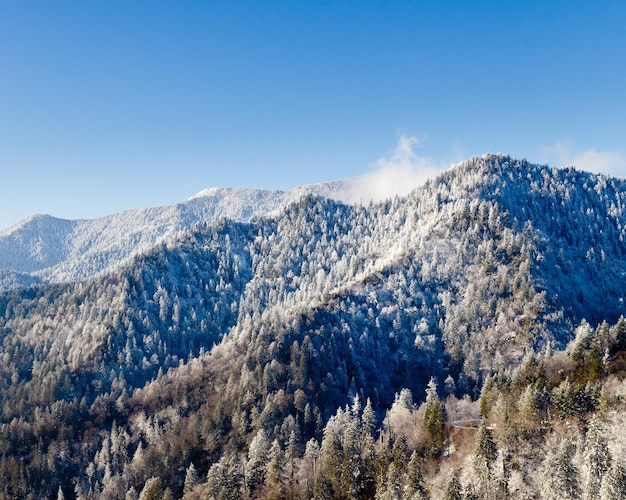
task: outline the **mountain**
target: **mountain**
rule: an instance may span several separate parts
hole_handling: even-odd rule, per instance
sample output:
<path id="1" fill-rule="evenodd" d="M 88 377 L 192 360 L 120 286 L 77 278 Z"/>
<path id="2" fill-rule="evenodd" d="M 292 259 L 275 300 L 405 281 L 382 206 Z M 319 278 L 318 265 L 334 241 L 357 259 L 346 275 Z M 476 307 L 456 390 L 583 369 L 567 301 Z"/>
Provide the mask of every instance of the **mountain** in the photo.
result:
<path id="1" fill-rule="evenodd" d="M 118 265 L 134 255 L 142 252 L 202 222 L 223 218 L 239 221 L 247 221 L 254 216 L 267 215 L 306 194 L 313 194 L 326 197 L 341 196 L 349 185 L 349 180 L 297 188 L 287 192 L 271 190 L 211 188 L 202 191 L 185 202 L 176 205 L 132 210 L 92 220 L 64 220 L 45 215 L 32 216 L 0 232 L 0 290 L 16 285 L 30 285 L 37 282 L 59 282 L 83 280 Z"/>
<path id="2" fill-rule="evenodd" d="M 289 204 L 264 192 L 209 191 L 177 208 L 177 217 L 198 203 L 197 213 L 209 214 L 208 202 L 240 217 L 208 217 L 173 232 L 97 275 L 81 280 L 10 288 L 0 294 L 0 474 L 7 479 L 0 488 L 7 497 L 52 497 L 60 490 L 68 498 L 149 498 L 149 494 L 191 498 L 371 498 L 404 491 L 406 498 L 443 497 L 453 466 L 464 472 L 456 481 L 481 499 L 557 490 L 539 471 L 567 459 L 586 474 L 592 471 L 591 452 L 558 458 L 544 450 L 584 441 L 597 416 L 606 428 L 618 429 L 623 415 L 622 380 L 626 374 L 625 268 L 626 184 L 620 180 L 570 169 L 554 169 L 499 155 L 485 155 L 458 165 L 405 196 L 366 206 L 345 204 L 330 198 L 298 193 Z M 49 249 L 78 223 L 38 217 L 25 225 L 49 228 L 39 247 Z M 154 234 L 136 221 L 159 219 L 149 210 L 125 214 L 130 227 Z M 481 418 L 490 424 L 477 433 L 457 423 Z M 618 463 L 626 454 L 626 446 L 615 438 L 611 452 Z M 54 262 L 52 251 L 42 252 L 40 261 Z M 35 231 L 22 238 L 34 249 Z M 99 241 L 115 241 L 103 228 Z M 606 430 L 597 430 L 595 439 L 606 439 Z M 263 216 L 250 217 L 255 210 L 267 210 Z M 608 476 L 608 464 L 597 476 Z"/>

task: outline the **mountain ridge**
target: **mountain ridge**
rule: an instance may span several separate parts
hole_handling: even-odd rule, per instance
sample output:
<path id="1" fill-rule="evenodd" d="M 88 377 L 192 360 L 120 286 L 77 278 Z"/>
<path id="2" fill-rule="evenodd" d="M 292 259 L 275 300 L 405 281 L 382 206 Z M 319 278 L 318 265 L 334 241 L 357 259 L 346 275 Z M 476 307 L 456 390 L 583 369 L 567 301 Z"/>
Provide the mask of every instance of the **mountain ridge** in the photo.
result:
<path id="1" fill-rule="evenodd" d="M 338 478 L 344 468 L 369 474 L 368 482 L 352 485 L 362 499 L 386 488 L 389 463 L 406 472 L 409 449 L 419 456 L 432 491 L 443 491 L 439 467 L 453 460 L 467 471 L 466 453 L 448 438 L 441 400 L 445 388 L 447 411 L 472 417 L 495 415 L 500 447 L 540 440 L 556 419 L 583 418 L 600 407 L 599 389 L 592 384 L 626 360 L 626 338 L 624 269 L 626 188 L 622 181 L 572 170 L 557 170 L 501 155 L 472 158 L 415 189 L 409 195 L 367 205 L 349 204 L 308 194 L 268 214 L 240 222 L 222 218 L 197 223 L 94 277 L 74 282 L 17 287 L 0 293 L 0 437 L 4 436 L 0 470 L 14 470 L 15 459 L 23 464 L 0 491 L 18 498 L 34 487 L 42 498 L 74 488 L 76 498 L 122 498 L 133 488 L 146 490 L 156 477 L 179 498 L 188 493 L 180 472 L 192 466 L 200 472 L 195 482 L 209 496 L 220 490 L 250 498 L 268 498 L 264 483 L 240 472 L 258 467 L 256 453 L 269 454 L 270 445 L 283 458 L 291 445 L 294 468 L 316 460 L 309 482 L 278 479 L 296 491 L 290 498 L 308 498 L 327 481 L 334 494 L 319 493 L 320 498 L 345 498 L 352 475 Z M 516 455 L 517 469 L 529 472 L 516 480 L 530 492 L 538 488 L 540 456 Z M 346 455 L 346 442 L 378 427 L 379 439 L 369 434 L 370 450 Z M 439 416 L 435 426 L 425 423 L 434 403 Z M 377 453 L 382 473 L 367 461 Z M 527 428 L 535 414 L 539 432 Z M 520 392 L 531 393 L 522 407 Z"/>
<path id="2" fill-rule="evenodd" d="M 331 196 L 345 189 L 346 182 L 339 181 L 301 187 L 288 191 L 233 188 L 209 188 L 178 204 L 124 211 L 95 219 L 64 220 L 48 215 L 33 215 L 0 232 L 0 268 L 3 272 L 4 280 L 0 274 L 0 289 L 19 284 L 27 285 L 38 282 L 58 282 L 82 280 L 116 266 L 139 252 L 144 251 L 182 231 L 190 229 L 193 225 L 223 217 L 237 221 L 248 221 L 252 216 L 266 215 L 307 194 Z"/>

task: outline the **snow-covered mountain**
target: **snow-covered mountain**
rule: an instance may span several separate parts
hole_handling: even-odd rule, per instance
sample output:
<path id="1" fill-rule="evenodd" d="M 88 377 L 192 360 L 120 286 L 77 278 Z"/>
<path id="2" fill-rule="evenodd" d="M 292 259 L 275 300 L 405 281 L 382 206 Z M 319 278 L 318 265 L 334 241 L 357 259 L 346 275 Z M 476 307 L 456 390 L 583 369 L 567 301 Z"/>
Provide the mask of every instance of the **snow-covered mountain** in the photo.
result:
<path id="1" fill-rule="evenodd" d="M 99 218 L 86 220 L 65 220 L 46 215 L 34 215 L 0 232 L 0 290 L 16 285 L 29 285 L 39 282 L 61 282 L 82 280 L 111 268 L 197 224 L 221 218 L 244 222 L 249 221 L 251 217 L 269 214 L 305 195 L 316 195 L 337 199 L 344 199 L 351 181 L 339 181 L 299 187 L 288 191 L 233 188 L 213 188 L 205 189 L 184 202 L 174 205 L 131 210 Z"/>
<path id="2" fill-rule="evenodd" d="M 624 464 L 626 445 L 622 433 L 626 404 L 626 182 L 605 176 L 532 164 L 501 155 L 487 155 L 464 162 L 401 197 L 362 207 L 302 194 L 346 195 L 350 183 L 304 188 L 290 193 L 211 189 L 178 206 L 129 212 L 94 221 L 63 221 L 38 215 L 9 232 L 17 253 L 21 241 L 32 264 L 59 272 L 79 269 L 79 248 L 99 249 L 88 262 L 109 258 L 112 265 L 122 258 L 106 248 L 123 248 L 129 258 L 145 244 L 145 250 L 113 269 L 80 282 L 13 288 L 0 293 L 0 472 L 10 479 L 0 483 L 1 498 L 53 498 L 60 489 L 82 499 L 167 497 L 238 498 L 387 498 L 379 492 L 415 490 L 424 463 L 424 493 L 407 495 L 402 498 L 442 498 L 451 467 L 460 469 L 466 491 L 477 491 L 476 451 L 489 440 L 492 459 L 502 450 L 502 471 L 489 480 L 502 485 L 502 494 L 489 491 L 474 498 L 539 498 L 555 468 L 550 454 L 555 442 L 588 443 L 595 413 L 614 430 L 613 458 Z M 456 428 L 455 421 L 485 418 L 478 433 Z M 583 475 L 593 470 L 586 451 L 575 460 Z M 14 270 L 14 280 L 32 278 L 24 266 Z M 193 226 L 194 221 L 229 216 Z"/>

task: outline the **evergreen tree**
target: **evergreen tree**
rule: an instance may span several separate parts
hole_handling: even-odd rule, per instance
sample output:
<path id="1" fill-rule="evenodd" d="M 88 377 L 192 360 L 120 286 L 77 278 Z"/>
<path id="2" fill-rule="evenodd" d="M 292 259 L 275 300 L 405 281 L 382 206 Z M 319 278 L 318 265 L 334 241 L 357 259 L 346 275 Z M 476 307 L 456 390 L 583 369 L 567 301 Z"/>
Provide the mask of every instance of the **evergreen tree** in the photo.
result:
<path id="1" fill-rule="evenodd" d="M 520 397 L 518 405 L 519 414 L 526 426 L 531 427 L 534 425 L 538 413 L 537 410 L 536 395 L 532 384 L 529 384 Z"/>
<path id="2" fill-rule="evenodd" d="M 436 384 L 433 377 L 431 378 L 426 389 L 426 393 L 424 417 L 424 427 L 428 436 L 428 440 L 426 446 L 426 451 L 428 455 L 436 456 L 440 454 L 444 443 L 444 426 L 446 418 L 445 407 L 443 403 L 438 396 Z"/>
<path id="3" fill-rule="evenodd" d="M 192 462 L 187 469 L 185 477 L 184 486 L 183 492 L 186 494 L 195 488 L 195 487 L 199 482 L 199 477 L 195 467 Z"/>
<path id="4" fill-rule="evenodd" d="M 403 500 L 399 471 L 395 464 L 392 462 L 389 466 L 383 483 L 378 488 L 376 493 L 375 500 Z"/>
<path id="5" fill-rule="evenodd" d="M 474 455 L 473 467 L 476 475 L 479 494 L 485 498 L 490 498 L 495 496 L 496 485 L 495 478 L 495 465 L 498 455 L 498 451 L 497 446 L 493 438 L 492 433 L 484 419 L 478 429 L 477 443 Z"/>
<path id="6" fill-rule="evenodd" d="M 586 354 L 590 349 L 592 340 L 594 337 L 594 333 L 591 327 L 587 321 L 583 319 L 578 327 L 574 330 L 575 337 L 568 346 L 568 350 L 572 358 L 579 363 L 583 362 Z"/>
<path id="7" fill-rule="evenodd" d="M 447 395 L 452 396 L 455 394 L 456 389 L 456 385 L 454 379 L 451 375 L 448 375 L 445 380 L 444 383 L 445 391 Z"/>
<path id="8" fill-rule="evenodd" d="M 346 408 L 344 412 L 337 414 L 341 417 L 339 420 L 341 426 L 343 455 L 340 486 L 341 491 L 349 498 L 355 498 L 359 495 L 362 488 L 363 472 L 361 454 L 362 447 L 360 423 L 360 407 L 357 396 L 355 399 L 355 403 L 351 409 Z"/>
<path id="9" fill-rule="evenodd" d="M 306 493 L 308 497 L 312 496 L 313 487 L 319 472 L 319 466 L 320 448 L 316 440 L 313 438 L 307 442 L 304 455 L 304 459 L 306 474 L 306 483 L 307 489 Z"/>
<path id="10" fill-rule="evenodd" d="M 604 434 L 604 430 L 600 421 L 594 415 L 590 420 L 588 426 L 583 454 L 585 465 L 587 469 L 587 478 L 582 497 L 586 500 L 590 500 L 599 498 L 602 479 L 609 468 L 611 460 L 608 442 Z"/>
<path id="11" fill-rule="evenodd" d="M 362 430 L 364 435 L 373 435 L 374 428 L 376 424 L 376 417 L 372 405 L 370 398 L 367 398 L 366 405 L 363 411 L 361 419 L 362 423 Z"/>
<path id="12" fill-rule="evenodd" d="M 240 460 L 236 459 L 230 463 L 224 458 L 211 466 L 207 475 L 207 491 L 209 494 L 208 500 L 240 500 L 245 490 L 245 483 L 242 464 L 245 460 L 245 457 Z M 245 495 L 248 495 L 246 491 Z"/>
<path id="13" fill-rule="evenodd" d="M 313 500 L 333 500 L 335 497 L 333 493 L 333 488 L 329 479 L 325 475 L 323 471 L 319 471 L 321 472 L 317 474 L 313 491 Z"/>
<path id="14" fill-rule="evenodd" d="M 289 440 L 285 454 L 285 464 L 288 469 L 287 474 L 289 489 L 291 497 L 294 497 L 294 487 L 296 471 L 295 461 L 296 457 L 296 447 L 297 443 L 296 434 L 295 430 L 292 430 L 290 434 Z"/>
<path id="15" fill-rule="evenodd" d="M 154 477 L 148 479 L 139 495 L 139 500 L 162 500 L 163 492 L 160 478 Z"/>
<path id="16" fill-rule="evenodd" d="M 492 407 L 493 403 L 491 393 L 492 385 L 493 385 L 491 376 L 487 376 L 482 386 L 479 400 L 480 416 L 484 419 L 488 417 Z"/>
<path id="17" fill-rule="evenodd" d="M 286 494 L 284 486 L 284 456 L 278 440 L 274 440 L 268 454 L 268 460 L 266 476 L 266 480 L 265 497 L 272 500 L 280 500 L 286 497 Z"/>
<path id="18" fill-rule="evenodd" d="M 571 383 L 567 377 L 563 382 L 553 390 L 552 397 L 553 404 L 560 418 L 564 419 L 576 413 L 574 398 L 574 390 Z"/>
<path id="19" fill-rule="evenodd" d="M 362 416 L 361 456 L 362 476 L 362 487 L 363 495 L 370 498 L 373 494 L 375 486 L 376 470 L 376 463 L 377 459 L 373 434 L 373 430 L 375 425 L 375 418 L 369 397 Z"/>
<path id="20" fill-rule="evenodd" d="M 139 495 L 134 487 L 130 486 L 132 487 L 126 492 L 125 496 L 125 500 L 138 500 L 139 496 Z"/>
<path id="21" fill-rule="evenodd" d="M 609 469 L 603 476 L 600 491 L 600 500 L 607 500 L 622 499 L 626 498 L 626 473 L 623 467 L 617 460 L 613 460 Z"/>
<path id="22" fill-rule="evenodd" d="M 543 481 L 541 485 L 541 494 L 545 500 L 571 500 L 580 498 L 579 474 L 578 470 L 573 461 L 575 452 L 574 447 L 567 439 L 562 439 L 557 448 L 552 447 L 549 449 L 543 464 Z"/>
<path id="23" fill-rule="evenodd" d="M 400 469 L 402 468 L 406 460 L 407 447 L 408 448 L 406 439 L 404 435 L 399 435 L 393 440 L 392 453 L 392 459 L 393 463 L 395 463 L 397 468 Z"/>
<path id="24" fill-rule="evenodd" d="M 316 490 L 318 493 L 326 491 L 329 486 L 334 494 L 340 494 L 341 488 L 341 480 L 343 471 L 344 457 L 343 442 L 340 430 L 340 424 L 343 419 L 343 410 L 339 409 L 336 415 L 329 419 L 323 431 L 323 437 L 321 447 L 322 467 L 321 469 L 323 482 L 321 483 L 322 489 L 317 489 L 318 483 L 316 479 Z"/>
<path id="25" fill-rule="evenodd" d="M 597 406 L 597 410 L 596 414 L 602 422 L 606 422 L 608 418 L 609 408 L 609 396 L 605 385 L 603 384 L 600 391 L 598 398 Z"/>
<path id="26" fill-rule="evenodd" d="M 615 341 L 614 352 L 622 351 L 626 350 L 626 319 L 624 316 L 620 316 L 620 317 L 614 328 Z"/>
<path id="27" fill-rule="evenodd" d="M 417 453 L 414 451 L 411 456 L 410 460 L 407 467 L 408 468 L 406 481 L 405 494 L 405 498 L 412 500 L 422 500 L 427 498 L 427 492 L 422 472 L 419 463 L 420 459 Z"/>
<path id="28" fill-rule="evenodd" d="M 448 481 L 445 492 L 444 496 L 444 500 L 463 500 L 463 496 L 462 487 L 460 480 L 460 471 L 456 468 L 452 473 Z"/>
<path id="29" fill-rule="evenodd" d="M 251 492 L 257 486 L 261 484 L 265 481 L 266 473 L 266 468 L 268 461 L 269 443 L 265 432 L 262 428 L 252 440 L 248 449 L 248 458 L 246 466 L 246 486 Z"/>

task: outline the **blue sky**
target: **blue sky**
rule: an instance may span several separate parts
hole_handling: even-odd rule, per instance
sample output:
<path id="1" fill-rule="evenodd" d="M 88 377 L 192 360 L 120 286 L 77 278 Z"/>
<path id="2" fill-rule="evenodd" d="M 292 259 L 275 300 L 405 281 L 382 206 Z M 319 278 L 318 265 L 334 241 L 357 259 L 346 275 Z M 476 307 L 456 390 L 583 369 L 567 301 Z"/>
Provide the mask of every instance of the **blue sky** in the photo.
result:
<path id="1" fill-rule="evenodd" d="M 626 2 L 620 1 L 332 1 L 101 1 L 0 1 L 0 228 L 38 212 L 65 218 L 90 218 L 127 209 L 180 202 L 206 187 L 222 186 L 288 189 L 300 185 L 357 176 L 381 168 L 408 143 L 412 149 L 410 169 L 434 171 L 474 155 L 497 151 L 557 166 L 572 164 L 625 177 L 626 171 Z"/>

